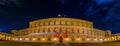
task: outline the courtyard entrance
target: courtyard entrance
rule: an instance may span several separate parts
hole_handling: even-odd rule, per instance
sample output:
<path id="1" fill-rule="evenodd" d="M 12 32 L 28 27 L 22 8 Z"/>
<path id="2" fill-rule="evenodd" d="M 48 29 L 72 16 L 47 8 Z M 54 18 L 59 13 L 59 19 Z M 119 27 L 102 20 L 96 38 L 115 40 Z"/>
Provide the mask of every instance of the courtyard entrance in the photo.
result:
<path id="1" fill-rule="evenodd" d="M 59 42 L 62 43 L 63 41 L 63 37 L 61 35 L 59 38 Z"/>

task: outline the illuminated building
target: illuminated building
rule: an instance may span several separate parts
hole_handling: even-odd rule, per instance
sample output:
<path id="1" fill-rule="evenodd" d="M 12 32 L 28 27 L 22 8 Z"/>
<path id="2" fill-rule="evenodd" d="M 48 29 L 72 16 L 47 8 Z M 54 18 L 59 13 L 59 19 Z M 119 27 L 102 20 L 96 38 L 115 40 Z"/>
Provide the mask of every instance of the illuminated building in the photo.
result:
<path id="1" fill-rule="evenodd" d="M 112 41 L 116 41 L 120 40 L 120 36 L 119 32 L 118 34 L 111 34 L 111 31 L 107 30 L 106 31 L 94 28 L 93 25 L 93 23 L 88 21 L 78 19 L 72 18 L 64 18 L 58 17 L 60 18 L 50 18 L 44 19 L 33 21 L 32 20 L 29 24 L 29 28 L 18 30 L 13 30 L 12 29 L 11 34 L 2 33 L 1 31 L 0 35 L 0 39 L 3 40 L 17 41 L 28 42 L 60 42 L 58 41 L 69 42 L 81 43 L 92 42 L 103 42 Z"/>

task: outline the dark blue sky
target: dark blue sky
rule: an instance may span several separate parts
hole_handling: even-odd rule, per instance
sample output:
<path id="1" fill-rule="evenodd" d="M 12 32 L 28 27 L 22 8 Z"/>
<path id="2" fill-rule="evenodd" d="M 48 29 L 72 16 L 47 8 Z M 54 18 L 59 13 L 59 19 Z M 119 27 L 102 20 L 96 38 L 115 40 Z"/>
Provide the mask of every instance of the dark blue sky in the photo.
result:
<path id="1" fill-rule="evenodd" d="M 64 13 L 67 17 L 76 18 L 82 19 L 94 22 L 94 27 L 100 29 L 105 30 L 109 29 L 110 30 L 114 33 L 118 33 L 120 29 L 120 1 L 118 0 L 0 0 L 0 32 L 2 32 L 11 33 L 9 32 L 13 29 L 17 29 L 28 28 L 28 26 L 29 22 L 34 20 L 46 18 L 57 17 L 57 14 L 61 14 L 64 15 Z"/>

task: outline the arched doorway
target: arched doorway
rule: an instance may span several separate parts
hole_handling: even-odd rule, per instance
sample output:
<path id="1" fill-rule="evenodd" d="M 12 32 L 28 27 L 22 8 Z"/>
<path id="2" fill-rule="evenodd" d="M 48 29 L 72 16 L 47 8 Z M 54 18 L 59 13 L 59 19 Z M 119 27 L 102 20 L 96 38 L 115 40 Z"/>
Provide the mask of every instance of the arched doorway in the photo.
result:
<path id="1" fill-rule="evenodd" d="M 59 38 L 59 42 L 63 43 L 61 42 L 63 42 L 63 37 L 61 35 Z"/>

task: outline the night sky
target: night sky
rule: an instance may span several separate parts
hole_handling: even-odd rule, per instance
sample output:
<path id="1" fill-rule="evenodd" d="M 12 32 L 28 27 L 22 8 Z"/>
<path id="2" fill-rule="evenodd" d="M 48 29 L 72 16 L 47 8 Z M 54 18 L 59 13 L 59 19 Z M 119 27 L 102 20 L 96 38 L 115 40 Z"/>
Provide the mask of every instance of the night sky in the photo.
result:
<path id="1" fill-rule="evenodd" d="M 94 22 L 94 27 L 99 29 L 106 30 L 111 30 L 113 34 L 114 33 L 119 33 L 120 31 L 120 1 L 118 0 L 0 0 L 0 32 L 3 32 L 10 33 L 10 31 L 14 29 L 18 30 L 19 29 L 28 28 L 28 25 L 30 21 L 46 18 L 57 17 L 58 14 L 65 15 L 63 16 L 68 17 L 82 19 Z"/>

